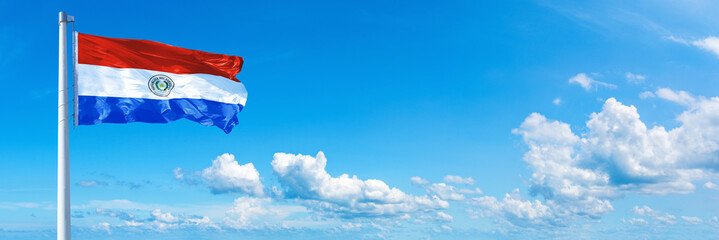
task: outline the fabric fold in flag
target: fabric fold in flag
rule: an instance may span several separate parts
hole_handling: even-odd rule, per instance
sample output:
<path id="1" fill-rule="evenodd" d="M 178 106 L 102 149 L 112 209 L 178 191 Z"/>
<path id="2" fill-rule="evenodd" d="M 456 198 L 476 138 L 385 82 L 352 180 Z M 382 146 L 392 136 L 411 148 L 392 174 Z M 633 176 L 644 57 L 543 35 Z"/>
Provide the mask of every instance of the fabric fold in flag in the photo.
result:
<path id="1" fill-rule="evenodd" d="M 76 125 L 92 125 L 104 123 L 127 123 L 134 122 L 157 123 L 166 123 L 185 118 L 207 126 L 217 126 L 228 134 L 238 122 L 237 115 L 244 107 L 247 95 L 244 85 L 235 77 L 241 70 L 244 61 L 241 57 L 204 52 L 176 47 L 152 41 L 110 38 L 76 33 L 76 52 Z"/>

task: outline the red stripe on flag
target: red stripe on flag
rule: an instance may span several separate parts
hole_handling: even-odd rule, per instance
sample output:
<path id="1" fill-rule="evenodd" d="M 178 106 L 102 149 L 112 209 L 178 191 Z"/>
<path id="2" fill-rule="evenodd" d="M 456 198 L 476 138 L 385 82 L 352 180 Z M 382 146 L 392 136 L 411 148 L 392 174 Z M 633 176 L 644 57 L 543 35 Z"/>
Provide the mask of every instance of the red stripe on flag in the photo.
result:
<path id="1" fill-rule="evenodd" d="M 124 39 L 111 38 L 78 33 L 78 63 L 105 66 L 117 68 L 134 68 L 166 72 L 178 74 L 193 74 L 200 73 L 221 76 L 239 82 L 235 76 L 240 72 L 243 64 L 243 57 L 211 53 L 177 47 L 157 42 L 144 40 Z"/>

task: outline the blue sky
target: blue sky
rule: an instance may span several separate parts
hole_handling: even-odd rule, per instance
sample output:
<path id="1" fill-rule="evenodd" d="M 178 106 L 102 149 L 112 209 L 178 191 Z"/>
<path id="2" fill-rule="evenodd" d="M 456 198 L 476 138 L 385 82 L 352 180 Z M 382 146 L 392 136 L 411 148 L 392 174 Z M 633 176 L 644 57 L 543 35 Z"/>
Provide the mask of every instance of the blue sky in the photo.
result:
<path id="1" fill-rule="evenodd" d="M 719 236 L 719 99 L 715 98 L 719 87 L 719 21 L 714 17 L 718 4 L 708 1 L 591 1 L 580 3 L 565 1 L 456 1 L 270 2 L 243 1 L 179 2 L 130 2 L 126 3 L 1 1 L 0 64 L 4 82 L 0 148 L 0 239 L 55 239 L 57 11 L 65 11 L 76 17 L 75 30 L 101 36 L 152 40 L 186 48 L 242 56 L 246 63 L 238 77 L 248 89 L 248 102 L 231 134 L 183 119 L 169 124 L 108 124 L 76 127 L 69 132 L 73 239 L 283 239 L 290 234 L 306 239 L 415 239 L 618 238 L 707 239 Z"/>

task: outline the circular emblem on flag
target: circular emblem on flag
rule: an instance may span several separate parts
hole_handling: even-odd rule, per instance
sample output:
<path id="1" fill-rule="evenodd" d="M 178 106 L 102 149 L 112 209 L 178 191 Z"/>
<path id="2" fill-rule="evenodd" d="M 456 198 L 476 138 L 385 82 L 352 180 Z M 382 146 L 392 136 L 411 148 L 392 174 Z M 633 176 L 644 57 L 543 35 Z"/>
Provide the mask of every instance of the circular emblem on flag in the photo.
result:
<path id="1" fill-rule="evenodd" d="M 158 96 L 165 97 L 169 95 L 171 91 L 174 87 L 174 83 L 171 78 L 165 75 L 159 74 L 151 77 L 148 82 L 148 85 L 152 93 L 153 93 Z"/>

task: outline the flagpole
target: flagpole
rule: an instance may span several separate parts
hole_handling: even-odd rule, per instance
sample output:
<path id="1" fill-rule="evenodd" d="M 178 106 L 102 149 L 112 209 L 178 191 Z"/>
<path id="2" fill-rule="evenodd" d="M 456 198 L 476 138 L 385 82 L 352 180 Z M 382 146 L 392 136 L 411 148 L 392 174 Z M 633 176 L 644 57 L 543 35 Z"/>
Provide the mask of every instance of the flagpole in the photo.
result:
<path id="1" fill-rule="evenodd" d="M 68 113 L 67 82 L 67 37 L 66 31 L 68 22 L 73 21 L 72 17 L 63 12 L 59 12 L 59 54 L 58 77 L 58 159 L 57 204 L 57 240 L 70 240 L 70 199 L 69 176 L 69 136 Z"/>

